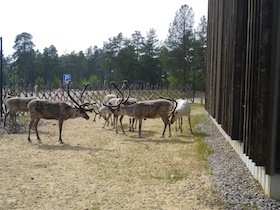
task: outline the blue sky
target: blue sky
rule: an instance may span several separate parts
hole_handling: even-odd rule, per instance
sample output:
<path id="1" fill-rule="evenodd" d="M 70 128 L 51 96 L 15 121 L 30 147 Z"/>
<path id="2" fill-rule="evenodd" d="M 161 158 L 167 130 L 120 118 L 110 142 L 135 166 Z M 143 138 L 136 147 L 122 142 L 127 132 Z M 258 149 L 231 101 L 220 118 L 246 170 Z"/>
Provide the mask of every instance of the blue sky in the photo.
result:
<path id="1" fill-rule="evenodd" d="M 170 23 L 174 20 L 175 14 L 184 3 L 193 8 L 196 23 L 204 14 L 207 19 L 207 12 L 208 0 L 144 0 L 140 1 L 132 0 L 104 0 L 100 1 L 94 0 L 82 0 L 78 1 L 70 0 L 50 0 L 46 1 L 34 0 L 1 0 L 0 4 L 1 10 L 1 19 L 0 36 L 3 40 L 3 52 L 5 56 L 14 53 L 13 47 L 16 36 L 24 32 L 30 33 L 33 37 L 33 41 L 35 45 L 35 49 L 39 49 L 42 53 L 44 48 L 54 44 L 60 55 L 67 53 L 85 51 L 88 47 L 96 45 L 101 48 L 104 41 L 108 41 L 109 37 L 117 36 L 121 31 L 125 37 L 130 38 L 134 31 L 141 31 L 142 36 L 146 36 L 149 29 L 154 28 L 160 41 L 164 41 L 167 36 Z"/>

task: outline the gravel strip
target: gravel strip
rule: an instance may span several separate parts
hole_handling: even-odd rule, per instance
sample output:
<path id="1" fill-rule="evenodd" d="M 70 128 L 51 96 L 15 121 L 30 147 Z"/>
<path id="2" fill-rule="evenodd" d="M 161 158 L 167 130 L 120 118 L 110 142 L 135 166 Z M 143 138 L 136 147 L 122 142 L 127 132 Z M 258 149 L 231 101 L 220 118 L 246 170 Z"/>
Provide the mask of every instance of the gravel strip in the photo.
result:
<path id="1" fill-rule="evenodd" d="M 210 118 L 207 117 L 205 121 L 201 124 L 200 129 L 207 134 L 205 141 L 209 147 L 213 149 L 213 153 L 209 157 L 209 161 L 213 171 L 213 181 L 217 187 L 216 197 L 211 202 L 216 203 L 223 203 L 223 207 L 226 209 L 256 209 L 261 210 L 280 209 L 280 200 L 274 200 L 265 195 L 258 181 L 254 179 L 249 170 L 234 150 L 219 131 Z"/>

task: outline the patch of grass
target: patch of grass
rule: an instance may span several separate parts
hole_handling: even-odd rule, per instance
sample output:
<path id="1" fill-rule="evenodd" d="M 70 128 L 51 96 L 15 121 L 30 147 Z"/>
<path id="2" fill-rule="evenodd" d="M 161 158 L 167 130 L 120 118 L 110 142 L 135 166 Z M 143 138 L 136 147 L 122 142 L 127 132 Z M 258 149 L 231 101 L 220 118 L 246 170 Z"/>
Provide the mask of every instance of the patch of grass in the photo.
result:
<path id="1" fill-rule="evenodd" d="M 205 115 L 201 114 L 202 115 L 197 115 L 193 116 L 192 120 L 192 124 L 195 129 L 194 130 L 193 135 L 195 136 L 195 140 L 197 143 L 196 149 L 197 153 L 197 157 L 200 158 L 198 159 L 204 162 L 207 161 L 208 156 L 213 153 L 213 150 L 209 147 L 207 145 L 204 141 L 205 136 L 206 134 L 199 129 L 197 125 L 201 123 L 205 118 Z M 208 164 L 206 164 L 204 165 L 207 167 Z"/>
<path id="2" fill-rule="evenodd" d="M 197 115 L 193 115 L 191 118 L 192 125 L 195 129 L 197 126 L 197 125 L 203 121 L 205 117 L 205 114 L 201 114 Z"/>
<path id="3" fill-rule="evenodd" d="M 160 180 L 169 180 L 178 181 L 182 180 L 189 175 L 184 171 L 177 168 L 175 169 L 171 169 L 167 171 L 162 175 L 152 175 L 152 178 Z"/>
<path id="4" fill-rule="evenodd" d="M 200 167 L 207 170 L 211 175 L 212 173 L 209 162 L 208 161 L 208 156 L 212 154 L 213 150 L 205 143 L 204 139 L 206 135 L 201 129 L 199 129 L 198 125 L 204 121 L 207 116 L 208 115 L 202 114 L 198 114 L 200 115 L 194 115 L 192 118 L 192 124 L 194 129 L 193 134 L 196 144 L 196 153 L 199 164 Z M 210 194 L 214 196 L 216 193 L 217 195 L 216 188 L 214 187 L 210 189 L 212 190 L 207 191 L 203 191 L 199 194 L 198 199 L 203 200 L 205 199 L 206 195 L 206 194 Z M 215 200 L 210 201 L 209 205 L 213 207 L 219 207 L 223 208 L 224 202 L 219 199 L 215 199 Z"/>
<path id="5" fill-rule="evenodd" d="M 203 108 L 206 106 L 204 104 L 196 103 L 191 103 L 191 108 Z"/>
<path id="6" fill-rule="evenodd" d="M 177 151 L 177 155 L 183 159 L 186 158 L 195 157 L 198 161 L 198 167 L 201 167 L 201 169 L 209 169 L 209 164 L 207 160 L 209 155 L 213 153 L 213 150 L 209 147 L 207 145 L 204 141 L 204 139 L 206 135 L 204 132 L 199 129 L 198 125 L 206 119 L 204 118 L 208 115 L 203 114 L 199 114 L 197 115 L 193 115 L 191 119 L 192 123 L 193 133 L 188 132 L 178 133 L 175 135 L 178 137 L 182 137 L 195 143 L 195 149 L 196 149 L 195 153 L 191 153 L 187 150 Z M 177 181 L 182 180 L 189 175 L 187 171 L 183 169 L 174 168 L 170 168 L 165 171 L 162 171 L 152 175 L 152 178 L 160 180 L 172 180 Z M 186 123 L 182 125 L 184 125 L 184 129 L 182 130 L 188 131 L 189 127 L 188 123 Z M 196 107 L 200 109 L 204 106 L 199 104 L 196 104 L 192 105 Z"/>

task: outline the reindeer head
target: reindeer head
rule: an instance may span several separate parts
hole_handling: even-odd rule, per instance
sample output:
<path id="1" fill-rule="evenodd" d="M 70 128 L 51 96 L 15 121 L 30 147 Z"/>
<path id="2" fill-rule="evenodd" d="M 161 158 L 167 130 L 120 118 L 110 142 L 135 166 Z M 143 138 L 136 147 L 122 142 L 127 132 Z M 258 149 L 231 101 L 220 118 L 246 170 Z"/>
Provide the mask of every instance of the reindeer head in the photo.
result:
<path id="1" fill-rule="evenodd" d="M 171 101 L 173 104 L 173 109 L 170 113 L 169 116 L 171 125 L 172 124 L 173 124 L 175 120 L 175 118 L 177 114 L 177 113 L 176 109 L 178 104 L 176 100 L 171 98 L 160 96 L 161 99 L 165 99 Z"/>
<path id="2" fill-rule="evenodd" d="M 73 102 L 77 112 L 76 111 L 77 116 L 82 117 L 88 120 L 90 118 L 86 112 L 88 111 L 92 112 L 93 110 L 93 108 L 84 108 L 90 105 L 88 104 L 90 103 L 86 103 L 80 104 L 71 96 L 70 91 L 70 82 L 71 82 L 70 80 L 67 84 L 67 93 L 70 98 Z M 86 86 L 85 87 L 83 91 L 84 92 L 86 88 L 88 85 Z"/>
<path id="3" fill-rule="evenodd" d="M 77 113 L 79 117 L 82 117 L 86 119 L 87 120 L 90 118 L 84 109 L 80 108 L 77 108 Z"/>
<path id="4" fill-rule="evenodd" d="M 117 85 L 113 80 L 110 84 L 114 86 L 117 89 L 118 93 L 117 95 L 121 94 L 121 98 L 119 99 L 117 104 L 113 105 L 107 104 L 102 104 L 105 106 L 109 108 L 114 114 L 115 116 L 115 114 L 122 104 L 124 104 L 129 98 L 129 94 L 128 96 L 125 100 L 124 97 L 124 96 L 121 90 L 122 89 L 126 86 L 128 87 L 128 81 L 126 80 L 124 80 L 122 86 L 120 90 Z"/>

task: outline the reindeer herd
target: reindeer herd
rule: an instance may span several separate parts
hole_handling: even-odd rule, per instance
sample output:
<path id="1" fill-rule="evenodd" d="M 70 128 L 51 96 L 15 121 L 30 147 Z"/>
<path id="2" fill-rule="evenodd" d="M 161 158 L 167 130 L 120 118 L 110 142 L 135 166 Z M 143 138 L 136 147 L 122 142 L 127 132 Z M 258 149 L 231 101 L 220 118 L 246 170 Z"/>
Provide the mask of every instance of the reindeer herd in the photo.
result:
<path id="1" fill-rule="evenodd" d="M 5 100 L 4 107 L 5 112 L 3 126 L 5 129 L 6 125 L 7 117 L 10 116 L 10 120 L 12 127 L 16 122 L 16 113 L 21 112 L 29 112 L 30 116 L 30 120 L 28 128 L 28 142 L 32 142 L 30 136 L 32 127 L 34 127 L 38 142 L 41 142 L 38 132 L 38 124 L 41 119 L 50 119 L 58 121 L 59 129 L 59 143 L 64 144 L 61 136 L 63 124 L 64 121 L 71 118 L 82 117 L 87 120 L 90 118 L 87 112 L 94 112 L 95 114 L 93 121 L 95 121 L 97 116 L 104 119 L 104 123 L 103 128 L 110 125 L 115 127 L 117 134 L 118 132 L 118 120 L 119 122 L 123 133 L 125 134 L 122 121 L 125 115 L 129 117 L 129 131 L 134 131 L 138 122 L 138 138 L 142 138 L 142 124 L 144 119 L 150 119 L 161 118 L 164 124 L 164 128 L 161 137 L 162 139 L 168 126 L 169 132 L 169 138 L 171 135 L 171 124 L 175 123 L 175 130 L 177 130 L 177 124 L 181 133 L 182 129 L 183 116 L 187 116 L 190 128 L 190 132 L 192 132 L 190 115 L 191 111 L 191 107 L 186 99 L 174 99 L 163 97 L 153 100 L 140 101 L 135 98 L 130 97 L 130 90 L 128 82 L 124 80 L 121 89 L 115 82 L 111 82 L 117 91 L 117 94 L 107 94 L 102 102 L 82 103 L 81 98 L 79 104 L 70 93 L 70 81 L 67 85 L 67 93 L 73 104 L 73 105 L 63 101 L 57 102 L 52 100 L 48 100 L 36 98 L 18 97 L 9 97 Z M 128 90 L 128 95 L 124 96 L 123 90 L 124 88 Z M 82 96 L 87 86 L 86 85 L 81 95 Z"/>

